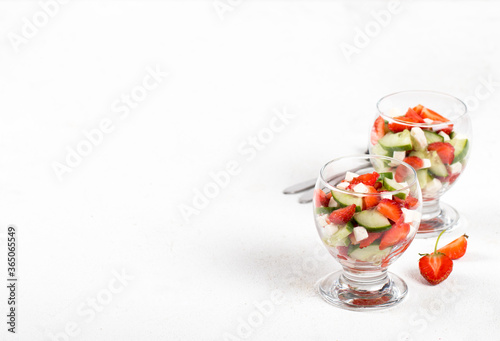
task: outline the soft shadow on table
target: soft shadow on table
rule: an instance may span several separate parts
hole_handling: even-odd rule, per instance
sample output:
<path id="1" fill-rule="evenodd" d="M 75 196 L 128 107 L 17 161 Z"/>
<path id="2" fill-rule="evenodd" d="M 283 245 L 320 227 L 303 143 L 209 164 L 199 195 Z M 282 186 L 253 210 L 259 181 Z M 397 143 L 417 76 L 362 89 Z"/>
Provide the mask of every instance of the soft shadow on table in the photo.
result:
<path id="1" fill-rule="evenodd" d="M 230 251 L 231 260 L 226 262 L 224 268 L 220 271 L 227 272 L 233 277 L 237 276 L 239 280 L 250 281 L 285 291 L 296 291 L 308 295 L 315 295 L 315 283 L 322 277 L 330 273 L 341 269 L 340 266 L 321 244 L 308 241 L 292 245 L 278 245 L 271 243 L 266 245 L 258 244 L 247 244 L 244 248 L 240 248 Z M 228 251 L 226 247 L 223 251 L 226 255 Z"/>

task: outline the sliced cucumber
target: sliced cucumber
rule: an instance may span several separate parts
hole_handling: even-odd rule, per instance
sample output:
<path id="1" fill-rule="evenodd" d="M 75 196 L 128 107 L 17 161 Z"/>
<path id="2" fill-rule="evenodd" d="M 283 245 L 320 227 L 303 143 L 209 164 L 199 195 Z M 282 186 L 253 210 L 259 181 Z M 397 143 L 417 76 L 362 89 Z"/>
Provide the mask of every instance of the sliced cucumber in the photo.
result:
<path id="1" fill-rule="evenodd" d="M 389 156 L 393 153 L 391 153 L 387 150 L 382 147 L 379 143 L 376 143 L 372 148 L 372 154 L 383 156 Z"/>
<path id="2" fill-rule="evenodd" d="M 393 133 L 388 133 L 383 137 L 379 141 L 381 146 L 388 151 L 404 151 L 413 149 L 412 144 L 411 135 L 409 130 L 405 129 L 404 131 L 395 134 Z"/>
<path id="3" fill-rule="evenodd" d="M 393 179 L 384 178 L 383 180 L 383 184 L 386 189 L 390 191 L 397 191 L 405 187 L 404 186 L 404 185 L 400 183 L 397 182 Z M 407 194 L 403 192 L 401 192 L 394 195 L 404 200 L 405 199 L 406 199 Z"/>
<path id="4" fill-rule="evenodd" d="M 420 158 L 421 159 L 430 159 L 430 153 L 428 151 L 424 150 L 420 151 L 412 151 L 410 154 L 410 156 L 415 156 Z"/>
<path id="5" fill-rule="evenodd" d="M 421 169 L 417 171 L 417 176 L 420 186 L 421 189 L 423 189 L 427 184 L 429 180 L 429 175 L 427 169 Z M 432 181 L 432 178 L 431 179 Z"/>
<path id="6" fill-rule="evenodd" d="M 379 173 L 379 177 L 378 180 L 382 181 L 384 177 L 385 178 L 393 179 L 393 172 L 381 172 L 383 173 Z"/>
<path id="7" fill-rule="evenodd" d="M 370 245 L 364 248 L 359 248 L 359 245 L 355 245 L 354 247 L 349 249 L 348 254 L 351 258 L 362 261 L 376 263 L 380 263 L 384 258 L 388 256 L 392 249 L 392 247 L 385 248 L 384 250 L 379 250 L 379 242 L 375 242 Z"/>
<path id="8" fill-rule="evenodd" d="M 452 139 L 448 142 L 455 148 L 454 155 L 454 159 L 452 163 L 460 162 L 464 159 L 468 152 L 469 148 L 469 146 L 468 139 Z"/>
<path id="9" fill-rule="evenodd" d="M 458 134 L 454 131 L 452 131 L 449 136 L 450 136 L 450 139 L 452 139 Z"/>
<path id="10" fill-rule="evenodd" d="M 444 137 L 438 134 L 431 131 L 426 130 L 422 130 L 424 131 L 424 134 L 429 145 L 430 144 L 436 142 L 444 142 Z"/>
<path id="11" fill-rule="evenodd" d="M 333 212 L 333 211 L 338 208 L 332 207 L 317 207 L 315 211 L 317 215 L 318 213 L 319 215 L 323 214 L 329 214 Z"/>
<path id="12" fill-rule="evenodd" d="M 430 156 L 431 166 L 429 169 L 430 172 L 436 176 L 440 177 L 444 177 L 448 176 L 447 168 L 446 167 L 441 160 L 437 152 L 436 151 L 432 151 Z"/>
<path id="13" fill-rule="evenodd" d="M 354 227 L 351 221 L 350 221 L 345 225 L 346 229 L 350 232 L 353 232 L 353 229 Z"/>
<path id="14" fill-rule="evenodd" d="M 332 191 L 333 196 L 334 200 L 338 202 L 341 207 L 345 207 L 354 204 L 356 205 L 356 211 L 361 211 L 362 209 L 363 202 L 362 197 L 360 197 L 352 195 L 345 193 L 341 193 L 336 191 Z"/>
<path id="15" fill-rule="evenodd" d="M 352 230 L 351 231 L 346 227 L 348 226 L 343 226 L 345 227 L 342 227 L 335 233 L 328 238 L 327 238 L 323 241 L 328 245 L 333 247 L 342 246 L 348 246 L 350 241 L 348 237 L 351 234 Z"/>
<path id="16" fill-rule="evenodd" d="M 389 220 L 383 215 L 375 209 L 371 209 L 360 212 L 354 214 L 354 220 L 360 225 L 366 228 L 367 232 L 381 232 L 391 228 L 391 224 Z"/>

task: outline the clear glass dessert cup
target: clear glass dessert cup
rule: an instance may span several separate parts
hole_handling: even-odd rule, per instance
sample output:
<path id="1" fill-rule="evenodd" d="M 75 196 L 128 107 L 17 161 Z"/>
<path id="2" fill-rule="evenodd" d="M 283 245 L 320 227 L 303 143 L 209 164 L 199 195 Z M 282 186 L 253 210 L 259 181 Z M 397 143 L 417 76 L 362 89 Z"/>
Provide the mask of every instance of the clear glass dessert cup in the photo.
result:
<path id="1" fill-rule="evenodd" d="M 421 216 L 422 199 L 416 171 L 406 163 L 388 157 L 372 155 L 348 156 L 332 160 L 321 169 L 315 188 L 313 203 L 313 210 L 317 231 L 324 245 L 332 256 L 339 262 L 343 270 L 329 274 L 318 281 L 316 287 L 321 297 L 332 305 L 349 310 L 372 310 L 390 307 L 398 303 L 406 296 L 408 288 L 405 282 L 399 277 L 387 271 L 389 266 L 401 256 L 413 240 L 418 230 Z M 378 186 L 382 192 L 360 192 L 359 187 L 345 188 L 346 171 L 348 176 L 361 175 L 384 170 L 387 163 L 399 166 L 404 170 L 404 180 L 397 190 L 388 190 L 382 186 Z M 400 205 L 406 205 L 407 201 L 411 201 L 411 207 L 399 209 L 399 217 L 384 218 L 379 207 L 383 199 L 388 203 L 396 202 Z M 338 216 L 344 217 L 340 210 L 351 207 L 354 211 L 355 204 L 355 213 L 347 223 L 338 221 Z M 383 182 L 383 177 L 393 177 L 388 173 L 373 175 L 378 178 L 377 182 Z M 359 229 L 366 231 L 369 237 L 360 237 L 361 242 L 357 241 Z M 394 231 L 398 237 L 394 240 Z M 401 235 L 400 228 L 405 231 Z"/>
<path id="2" fill-rule="evenodd" d="M 471 121 L 465 104 L 456 97 L 443 93 L 423 91 L 404 91 L 388 95 L 379 100 L 374 124 L 371 129 L 369 147 L 370 154 L 388 156 L 403 160 L 408 157 L 417 157 L 425 161 L 424 167 L 420 168 L 412 164 L 417 170 L 417 175 L 422 190 L 423 202 L 423 215 L 417 237 L 422 238 L 434 237 L 444 230 L 451 231 L 459 225 L 459 214 L 453 207 L 440 201 L 441 196 L 453 186 L 466 167 L 470 156 L 472 133 Z M 399 143 L 404 140 L 410 141 L 407 145 Z M 399 137 L 403 139 L 397 141 Z"/>

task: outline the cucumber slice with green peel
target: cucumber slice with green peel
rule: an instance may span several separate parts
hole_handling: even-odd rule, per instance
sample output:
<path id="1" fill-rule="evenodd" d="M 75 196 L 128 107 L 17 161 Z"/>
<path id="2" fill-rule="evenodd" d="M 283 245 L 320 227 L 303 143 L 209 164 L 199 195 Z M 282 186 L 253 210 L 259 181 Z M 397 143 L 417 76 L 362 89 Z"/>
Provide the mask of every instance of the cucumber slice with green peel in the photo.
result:
<path id="1" fill-rule="evenodd" d="M 315 210 L 316 214 L 320 215 L 323 214 L 329 214 L 331 213 L 336 209 L 338 208 L 334 207 L 317 207 Z"/>
<path id="2" fill-rule="evenodd" d="M 397 133 L 388 133 L 378 141 L 382 147 L 388 151 L 405 151 L 413 149 L 412 144 L 411 135 L 409 130 L 405 129 L 404 131 Z"/>
<path id="3" fill-rule="evenodd" d="M 386 189 L 390 191 L 397 191 L 405 187 L 403 184 L 399 183 L 393 179 L 384 178 L 383 180 L 383 184 Z M 407 194 L 403 192 L 401 192 L 394 195 L 404 200 L 405 199 L 406 199 Z"/>
<path id="4" fill-rule="evenodd" d="M 427 184 L 429 180 L 429 175 L 427 169 L 421 169 L 417 171 L 417 176 L 420 186 L 421 189 L 423 189 Z M 431 180 L 429 181 L 432 181 L 432 177 Z"/>
<path id="5" fill-rule="evenodd" d="M 423 151 L 413 151 L 408 155 L 413 156 L 415 156 L 420 158 L 421 159 L 430 159 L 430 153 L 427 151 L 425 150 L 421 150 Z"/>
<path id="6" fill-rule="evenodd" d="M 469 148 L 469 146 L 468 139 L 452 139 L 448 142 L 455 148 L 454 155 L 454 159 L 452 163 L 460 162 L 464 159 L 468 152 Z"/>
<path id="7" fill-rule="evenodd" d="M 450 139 L 452 139 L 458 134 L 454 131 L 452 131 L 449 136 L 450 136 Z"/>
<path id="8" fill-rule="evenodd" d="M 423 130 L 425 136 L 428 143 L 429 144 L 436 142 L 444 142 L 444 137 L 434 132 L 427 130 Z"/>
<path id="9" fill-rule="evenodd" d="M 348 246 L 350 242 L 349 238 L 347 237 L 352 233 L 352 229 L 351 231 L 346 227 L 348 226 L 343 226 L 345 227 L 342 227 L 335 233 L 328 238 L 324 239 L 324 242 L 328 245 L 333 247 L 342 246 Z"/>
<path id="10" fill-rule="evenodd" d="M 360 212 L 354 214 L 354 220 L 360 225 L 366 228 L 367 232 L 381 232 L 390 229 L 392 226 L 389 220 L 383 215 L 375 209 L 371 209 Z"/>
<path id="11" fill-rule="evenodd" d="M 379 142 L 372 147 L 372 154 L 383 156 L 389 156 L 393 153 L 391 153 L 387 150 L 383 148 L 380 144 Z"/>
<path id="12" fill-rule="evenodd" d="M 352 195 L 345 193 L 341 193 L 336 191 L 332 191 L 332 194 L 335 201 L 337 201 L 341 207 L 345 207 L 354 204 L 356 205 L 356 211 L 361 211 L 362 209 L 363 202 L 362 197 L 360 197 Z"/>
<path id="13" fill-rule="evenodd" d="M 436 151 L 432 151 L 430 156 L 431 166 L 429 169 L 430 172 L 436 176 L 440 177 L 444 177 L 448 176 L 448 172 L 446 167 L 442 161 L 441 160 L 437 152 Z"/>
<path id="14" fill-rule="evenodd" d="M 375 242 L 370 245 L 364 248 L 359 248 L 359 245 L 354 245 L 354 248 L 349 248 L 348 253 L 349 257 L 361 261 L 376 263 L 380 263 L 386 257 L 391 253 L 392 247 L 385 248 L 384 250 L 379 250 L 379 242 Z"/>
<path id="15" fill-rule="evenodd" d="M 381 172 L 383 173 L 379 173 L 379 178 L 377 180 L 381 181 L 385 178 L 393 179 L 393 173 L 391 172 Z"/>
<path id="16" fill-rule="evenodd" d="M 351 221 L 349 221 L 345 226 L 345 227 L 349 232 L 353 232 L 353 229 L 354 227 Z"/>

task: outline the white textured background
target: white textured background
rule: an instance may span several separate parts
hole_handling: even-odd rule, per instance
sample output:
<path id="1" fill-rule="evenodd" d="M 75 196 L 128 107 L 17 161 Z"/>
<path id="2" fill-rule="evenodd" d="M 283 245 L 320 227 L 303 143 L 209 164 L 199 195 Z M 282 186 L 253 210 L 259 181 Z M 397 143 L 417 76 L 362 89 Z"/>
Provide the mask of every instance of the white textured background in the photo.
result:
<path id="1" fill-rule="evenodd" d="M 500 340 L 499 252 L 498 170 L 500 85 L 500 4 L 493 1 L 403 1 L 398 12 L 349 59 L 341 51 L 342 44 L 354 44 L 355 36 L 375 22 L 373 11 L 387 11 L 388 3 L 381 1 L 100 1 L 73 1 L 59 5 L 57 12 L 31 35 L 17 45 L 11 42 L 50 0 L 32 1 L 1 1 L 0 6 L 0 264 L 1 282 L 5 283 L 5 230 L 10 223 L 17 225 L 19 236 L 19 278 L 18 335 L 7 335 L 4 316 L 0 321 L 2 340 L 459 340 Z M 389 93 L 407 89 L 431 89 L 451 93 L 470 103 L 475 135 L 471 161 L 467 171 L 444 198 L 462 213 L 470 239 L 468 254 L 456 263 L 449 280 L 436 287 L 427 286 L 418 273 L 418 253 L 431 251 L 433 240 L 417 240 L 391 269 L 407 281 L 410 291 L 407 301 L 388 311 L 364 313 L 349 312 L 330 307 L 315 294 L 313 285 L 320 276 L 340 268 L 334 259 L 326 257 L 315 230 L 310 209 L 281 194 L 284 187 L 315 176 L 320 166 L 331 158 L 364 150 L 377 99 Z M 240 170 L 210 203 L 186 221 L 179 212 L 179 205 L 192 205 L 194 190 L 203 190 L 211 180 L 209 172 L 218 172 L 235 160 Z M 93 130 L 106 118 L 114 127 L 93 150 L 59 180 L 53 169 L 54 162 L 64 163 L 68 151 L 86 139 L 83 131 Z M 126 117 L 112 109 L 116 101 L 142 83 L 148 68 L 158 68 L 169 73 Z M 295 118 L 253 155 L 248 154 L 249 141 L 263 131 L 283 108 Z M 284 297 L 262 321 L 253 303 L 269 300 L 278 289 Z M 123 271 L 134 278 L 119 286 L 114 273 Z M 5 285 L 1 284 L 1 316 L 7 312 Z M 250 331 L 244 325 L 253 318 L 256 322 Z M 109 295 L 110 280 L 118 290 Z M 459 235 L 443 237 L 443 244 Z"/>

